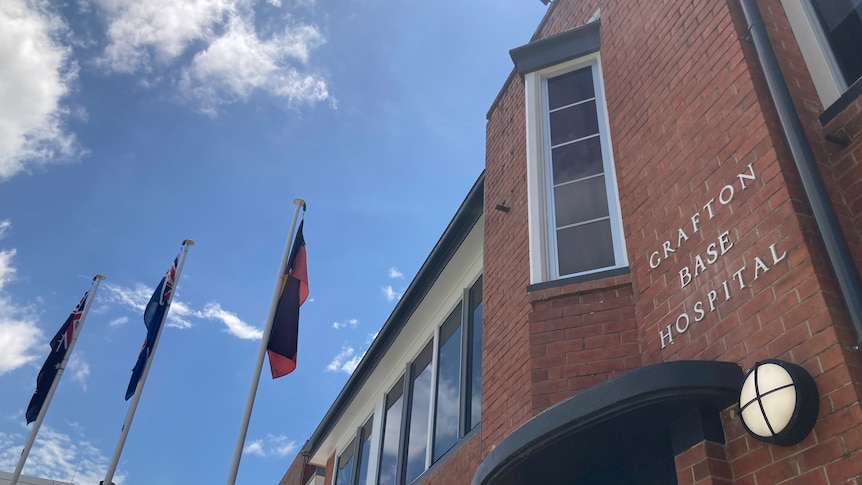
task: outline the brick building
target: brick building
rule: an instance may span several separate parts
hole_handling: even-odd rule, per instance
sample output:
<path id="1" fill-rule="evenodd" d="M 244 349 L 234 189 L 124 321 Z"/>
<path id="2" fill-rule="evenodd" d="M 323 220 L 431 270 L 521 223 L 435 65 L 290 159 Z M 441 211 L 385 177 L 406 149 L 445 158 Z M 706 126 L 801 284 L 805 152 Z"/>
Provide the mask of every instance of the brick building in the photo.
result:
<path id="1" fill-rule="evenodd" d="M 862 287 L 862 4 L 857 0 L 735 0 L 708 2 L 669 0 L 555 0 L 529 43 L 510 50 L 515 67 L 488 112 L 486 168 L 352 376 L 280 483 L 285 484 L 496 484 L 545 483 L 815 484 L 862 483 L 862 354 Z M 813 377 L 817 395 L 795 394 L 797 409 L 811 409 L 813 430 L 803 425 L 795 439 L 780 444 L 783 424 L 806 413 L 776 419 L 765 380 L 747 389 L 762 397 L 739 406 L 746 372 L 768 359 Z M 756 439 L 758 415 L 774 438 Z"/>

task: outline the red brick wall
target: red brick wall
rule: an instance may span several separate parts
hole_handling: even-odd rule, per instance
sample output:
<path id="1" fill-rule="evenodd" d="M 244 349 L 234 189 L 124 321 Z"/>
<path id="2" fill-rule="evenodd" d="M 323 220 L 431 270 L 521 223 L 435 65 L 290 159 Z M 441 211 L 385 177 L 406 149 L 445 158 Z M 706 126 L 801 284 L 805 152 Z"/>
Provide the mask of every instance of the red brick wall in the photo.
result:
<path id="1" fill-rule="evenodd" d="M 678 485 L 729 485 L 734 483 L 732 473 L 726 459 L 724 446 L 711 442 L 701 442 L 676 456 L 675 461 L 677 472 Z"/>
<path id="2" fill-rule="evenodd" d="M 529 281 L 527 207 L 524 85 L 514 72 L 508 79 L 489 113 L 486 137 L 484 279 L 483 377 L 482 452 L 483 457 L 513 430 L 535 414 L 536 406 L 532 392 L 532 365 L 530 361 L 531 340 L 529 315 L 532 310 L 526 291 Z M 572 16 L 579 16 L 583 23 L 595 9 L 596 2 L 554 2 L 540 28 L 542 32 L 567 30 Z M 506 213 L 495 210 L 495 205 L 505 201 L 512 209 Z M 577 7 L 568 11 L 559 7 L 564 5 Z"/>
<path id="3" fill-rule="evenodd" d="M 788 449 L 760 444 L 743 433 L 737 416 L 725 415 L 729 439 L 725 457 L 735 483 L 774 483 L 785 475 L 838 484 L 862 473 L 862 412 L 859 405 L 859 356 L 845 351 L 842 345 L 856 341 L 849 321 L 750 42 L 738 2 L 628 1 L 555 1 L 535 37 L 542 38 L 579 26 L 601 5 L 601 59 L 626 242 L 631 271 L 629 279 L 527 293 L 529 275 L 523 81 L 511 75 L 488 116 L 486 166 L 484 403 L 482 456 L 527 419 L 551 405 L 631 367 L 681 359 L 721 360 L 739 363 L 746 370 L 763 358 L 778 358 L 801 364 L 814 376 L 821 393 L 821 413 L 811 437 Z M 822 140 L 825 133 L 811 107 L 813 89 L 776 0 L 762 0 L 762 8 L 784 64 L 790 66 L 792 89 L 819 160 L 858 265 L 862 268 L 862 132 L 859 101 L 829 129 L 854 137 L 851 148 L 840 150 Z M 722 237 L 729 249 L 700 271 L 697 266 L 719 243 Z M 688 460 L 678 471 L 690 470 L 695 484 L 704 465 Z M 660 333 L 685 323 L 669 343 Z M 493 210 L 503 200 L 512 207 L 508 214 Z M 652 269 L 651 257 L 657 250 L 663 261 Z M 670 240 L 675 251 L 665 255 L 661 245 Z M 690 282 L 679 279 L 686 267 L 693 274 Z M 699 213 L 699 229 L 694 232 L 691 218 Z M 680 228 L 687 239 L 678 245 Z"/>
<path id="4" fill-rule="evenodd" d="M 329 457 L 326 464 L 325 475 L 325 483 L 329 484 L 333 483 L 335 473 L 335 469 L 336 457 L 334 453 Z"/>
<path id="5" fill-rule="evenodd" d="M 530 354 L 532 393 L 532 411 L 534 415 L 580 391 L 642 365 L 630 276 L 626 275 L 531 292 L 529 296 L 534 310 L 529 314 L 530 326 Z"/>
<path id="6" fill-rule="evenodd" d="M 835 209 L 855 259 L 857 268 L 862 272 L 862 184 L 862 99 L 858 99 L 825 126 L 820 125 L 819 116 L 829 106 L 822 106 L 803 58 L 788 23 L 783 8 L 778 0 L 760 0 L 760 5 L 769 36 L 774 46 L 782 71 L 792 95 L 796 109 L 818 161 L 818 165 L 830 194 Z M 825 139 L 827 134 L 846 139 L 851 144 L 846 148 Z"/>
<path id="7" fill-rule="evenodd" d="M 279 483 L 279 485 L 304 485 L 310 477 L 314 474 L 316 467 L 305 463 L 305 457 L 301 455 L 297 455 L 293 462 Z"/>
<path id="8" fill-rule="evenodd" d="M 449 485 L 469 485 L 481 461 L 481 429 L 464 442 L 459 444 L 458 448 L 446 455 L 440 467 L 431 470 L 422 481 L 423 485 L 432 485 L 436 484 Z"/>
<path id="9" fill-rule="evenodd" d="M 528 318 L 529 306 L 526 296 L 526 287 L 529 282 L 526 186 L 524 106 L 523 84 L 518 77 L 510 76 L 487 125 L 485 199 L 483 337 L 483 400 L 482 405 L 483 455 L 531 416 Z M 505 201 L 510 205 L 510 212 L 497 211 L 493 207 Z"/>

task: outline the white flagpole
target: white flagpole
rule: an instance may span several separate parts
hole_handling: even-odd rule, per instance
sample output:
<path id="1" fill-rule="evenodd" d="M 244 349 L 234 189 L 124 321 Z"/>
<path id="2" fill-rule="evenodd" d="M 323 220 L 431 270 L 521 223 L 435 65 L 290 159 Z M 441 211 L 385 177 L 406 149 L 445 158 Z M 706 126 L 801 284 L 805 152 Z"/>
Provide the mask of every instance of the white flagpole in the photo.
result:
<path id="1" fill-rule="evenodd" d="M 170 307 L 163 314 L 153 345 L 153 347 L 148 357 L 143 369 L 134 394 L 130 403 L 124 423 L 103 483 L 107 485 L 111 485 L 113 477 L 117 467 L 137 406 L 139 402 L 146 379 L 151 366 Z M 176 271 L 173 293 L 171 297 L 171 302 L 176 294 L 180 279 L 181 272 L 190 247 L 194 245 L 194 241 L 187 239 L 182 242 L 182 253 Z"/>
<path id="2" fill-rule="evenodd" d="M 93 279 L 92 288 L 88 293 L 87 299 L 76 329 L 73 329 L 73 334 L 65 355 L 58 367 L 57 373 L 47 393 L 36 420 L 32 427 L 23 449 L 15 470 L 11 479 L 10 485 L 16 485 L 19 479 L 28 456 L 55 392 L 70 357 L 79 334 L 82 328 L 101 281 L 106 277 L 98 273 Z"/>
<path id="3" fill-rule="evenodd" d="M 248 429 L 251 414 L 261 373 L 263 362 L 272 328 L 276 307 L 281 294 L 284 276 L 284 271 L 294 242 L 294 231 L 300 208 L 304 209 L 306 205 L 304 200 L 297 198 L 293 200 L 296 206 L 276 281 L 266 322 L 258 352 L 241 423 L 236 443 L 233 457 L 226 485 L 234 485 L 236 481 L 239 465 Z"/>

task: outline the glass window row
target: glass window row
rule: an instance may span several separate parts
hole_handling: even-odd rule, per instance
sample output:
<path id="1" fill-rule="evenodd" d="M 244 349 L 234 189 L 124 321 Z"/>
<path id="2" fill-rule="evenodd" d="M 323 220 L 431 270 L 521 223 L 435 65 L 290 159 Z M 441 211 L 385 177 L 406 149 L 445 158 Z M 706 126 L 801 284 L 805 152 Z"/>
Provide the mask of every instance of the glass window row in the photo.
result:
<path id="1" fill-rule="evenodd" d="M 404 374 L 383 397 L 382 418 L 379 424 L 379 448 L 372 454 L 372 439 L 375 423 L 374 416 L 370 417 L 337 458 L 334 485 L 364 485 L 369 482 L 381 485 L 400 485 L 412 483 L 432 464 L 439 460 L 481 421 L 481 375 L 482 329 L 482 276 L 469 288 L 465 289 L 462 299 L 438 328 L 435 336 L 406 368 Z M 371 462 L 376 456 L 377 466 L 371 468 Z"/>

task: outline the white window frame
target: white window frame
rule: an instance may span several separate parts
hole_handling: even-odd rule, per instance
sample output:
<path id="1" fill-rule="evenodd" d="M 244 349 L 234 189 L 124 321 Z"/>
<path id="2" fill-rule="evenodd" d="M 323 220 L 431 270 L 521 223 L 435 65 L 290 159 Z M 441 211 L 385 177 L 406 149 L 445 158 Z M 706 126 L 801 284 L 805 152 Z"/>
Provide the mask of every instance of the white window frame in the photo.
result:
<path id="1" fill-rule="evenodd" d="M 526 139 L 528 180 L 530 278 L 531 284 L 540 283 L 568 277 L 586 275 L 626 267 L 628 264 L 619 201 L 603 82 L 600 54 L 595 53 L 524 75 L 526 102 Z M 612 237 L 614 245 L 615 265 L 586 271 L 570 275 L 559 275 L 553 205 L 553 176 L 550 157 L 550 134 L 547 128 L 548 112 L 547 79 L 588 66 L 592 67 L 596 106 L 603 158 L 603 165 Z"/>
<path id="2" fill-rule="evenodd" d="M 833 104 L 849 87 L 844 79 L 828 41 L 825 36 L 811 4 L 809 0 L 781 0 L 792 31 L 797 41 L 805 63 L 812 79 L 823 109 Z"/>

